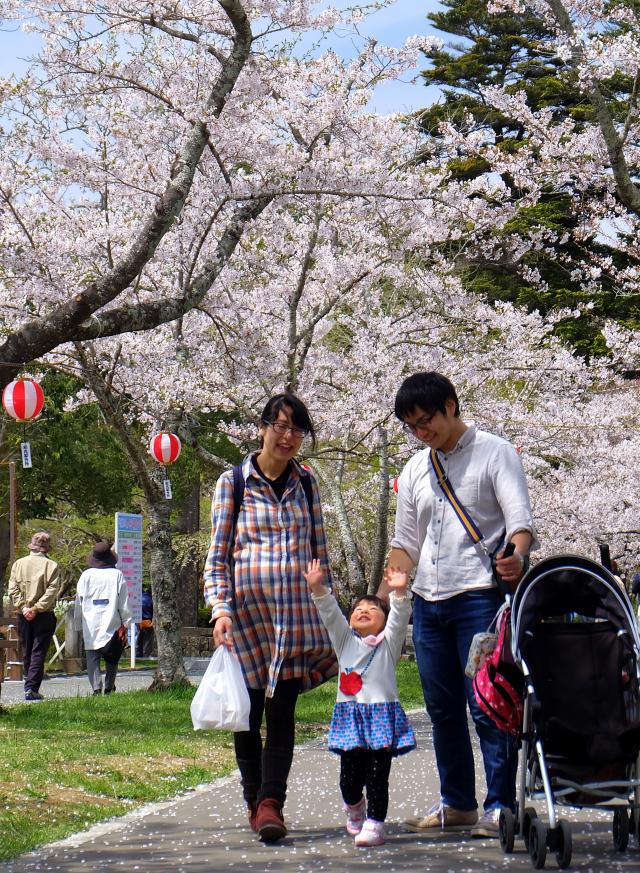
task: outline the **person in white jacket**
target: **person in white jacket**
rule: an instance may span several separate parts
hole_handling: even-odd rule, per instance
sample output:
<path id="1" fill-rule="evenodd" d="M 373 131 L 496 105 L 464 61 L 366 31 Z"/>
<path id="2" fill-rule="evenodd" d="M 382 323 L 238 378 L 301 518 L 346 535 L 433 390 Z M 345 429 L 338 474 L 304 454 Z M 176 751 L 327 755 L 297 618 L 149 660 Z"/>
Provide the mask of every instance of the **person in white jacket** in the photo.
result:
<path id="1" fill-rule="evenodd" d="M 115 691 L 115 682 L 119 661 L 126 644 L 128 627 L 131 623 L 132 617 L 128 601 L 128 591 L 126 581 L 121 571 L 116 566 L 118 557 L 106 541 L 97 542 L 88 558 L 89 568 L 82 573 L 77 585 L 75 608 L 75 622 L 78 629 L 81 625 L 86 653 L 88 678 L 94 694 L 103 694 L 103 687 L 100 660 L 105 659 L 104 695 Z"/>
<path id="2" fill-rule="evenodd" d="M 411 611 L 411 604 L 407 594 L 407 574 L 403 571 L 389 571 L 390 608 L 377 597 L 368 595 L 359 599 L 352 610 L 348 621 L 342 613 L 334 596 L 323 583 L 324 575 L 317 560 L 309 564 L 305 576 L 317 609 L 326 628 L 339 661 L 340 674 L 337 698 L 329 730 L 328 748 L 341 756 L 340 787 L 347 817 L 346 828 L 357 846 L 370 847 L 385 843 L 384 824 L 388 807 L 389 777 L 392 758 L 416 748 L 414 734 L 398 698 L 395 668 L 401 655 Z"/>

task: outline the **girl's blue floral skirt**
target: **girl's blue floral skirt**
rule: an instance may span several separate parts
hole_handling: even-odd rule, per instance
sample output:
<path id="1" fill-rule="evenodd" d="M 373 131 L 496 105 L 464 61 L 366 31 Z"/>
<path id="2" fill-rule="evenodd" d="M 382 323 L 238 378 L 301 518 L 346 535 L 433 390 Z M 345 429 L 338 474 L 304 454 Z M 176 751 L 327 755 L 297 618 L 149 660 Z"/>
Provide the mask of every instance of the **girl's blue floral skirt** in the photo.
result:
<path id="1" fill-rule="evenodd" d="M 403 754 L 415 748 L 416 744 L 414 733 L 406 715 L 399 701 L 366 704 L 354 702 L 339 702 L 335 704 L 329 730 L 328 747 L 331 751 L 338 752 L 351 750 L 357 748 L 378 749 L 389 748 L 394 755 Z"/>

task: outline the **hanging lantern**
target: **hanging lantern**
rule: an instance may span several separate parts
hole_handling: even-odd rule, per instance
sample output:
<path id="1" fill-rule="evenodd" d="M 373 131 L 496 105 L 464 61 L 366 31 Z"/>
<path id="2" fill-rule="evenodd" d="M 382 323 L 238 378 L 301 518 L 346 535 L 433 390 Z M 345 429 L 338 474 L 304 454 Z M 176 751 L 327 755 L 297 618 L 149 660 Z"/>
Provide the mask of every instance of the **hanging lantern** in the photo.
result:
<path id="1" fill-rule="evenodd" d="M 30 379 L 23 380 L 14 380 L 4 388 L 2 396 L 2 405 L 9 416 L 20 421 L 27 421 L 37 418 L 42 411 L 44 404 L 44 392 L 38 383 Z"/>
<path id="2" fill-rule="evenodd" d="M 398 481 L 399 477 L 397 476 L 390 476 L 389 479 L 389 485 L 397 495 L 398 492 Z"/>
<path id="3" fill-rule="evenodd" d="M 180 454 L 181 450 L 181 443 L 178 437 L 172 433 L 162 432 L 152 437 L 150 443 L 150 453 L 157 462 L 165 466 L 169 465 L 176 461 Z M 172 499 L 172 492 L 170 480 L 166 475 L 163 481 L 164 496 L 167 500 Z"/>
<path id="4" fill-rule="evenodd" d="M 176 461 L 180 454 L 181 450 L 181 443 L 178 437 L 174 433 L 161 432 L 152 437 L 150 443 L 150 453 L 157 462 L 164 465 L 169 465 Z"/>
<path id="5" fill-rule="evenodd" d="M 35 419 L 41 414 L 44 404 L 44 393 L 38 382 L 30 379 L 20 379 L 10 382 L 4 389 L 2 395 L 2 404 L 7 414 L 18 421 L 25 422 Z M 21 443 L 22 466 L 26 469 L 32 468 L 31 445 L 26 441 Z"/>

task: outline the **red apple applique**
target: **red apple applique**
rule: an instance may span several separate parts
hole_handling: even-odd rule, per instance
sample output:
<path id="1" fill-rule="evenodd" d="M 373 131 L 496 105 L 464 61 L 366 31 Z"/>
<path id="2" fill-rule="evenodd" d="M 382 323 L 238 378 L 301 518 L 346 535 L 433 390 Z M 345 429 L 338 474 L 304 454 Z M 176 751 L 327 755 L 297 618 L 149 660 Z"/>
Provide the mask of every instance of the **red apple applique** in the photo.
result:
<path id="1" fill-rule="evenodd" d="M 339 685 L 339 689 L 343 694 L 351 696 L 355 695 L 362 689 L 362 679 L 359 673 L 349 668 L 347 671 L 340 674 Z"/>

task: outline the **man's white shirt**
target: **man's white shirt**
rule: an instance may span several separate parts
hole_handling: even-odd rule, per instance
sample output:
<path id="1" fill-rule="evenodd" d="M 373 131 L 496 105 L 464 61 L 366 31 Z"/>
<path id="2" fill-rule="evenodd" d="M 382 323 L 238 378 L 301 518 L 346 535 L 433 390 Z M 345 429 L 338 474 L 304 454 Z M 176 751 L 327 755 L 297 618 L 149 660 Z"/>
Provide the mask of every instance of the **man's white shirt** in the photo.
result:
<path id="1" fill-rule="evenodd" d="M 404 550 L 418 566 L 412 591 L 429 601 L 446 599 L 466 591 L 490 588 L 494 585 L 490 558 L 480 545 L 474 544 L 439 485 L 430 460 L 430 448 L 414 454 L 399 476 L 395 532 L 390 546 Z M 532 549 L 538 546 L 525 476 L 520 457 L 508 441 L 470 425 L 449 453 L 437 452 L 443 468 L 459 500 L 483 535 L 483 542 L 489 553 L 499 549 L 518 530 L 528 530 L 534 538 Z"/>

